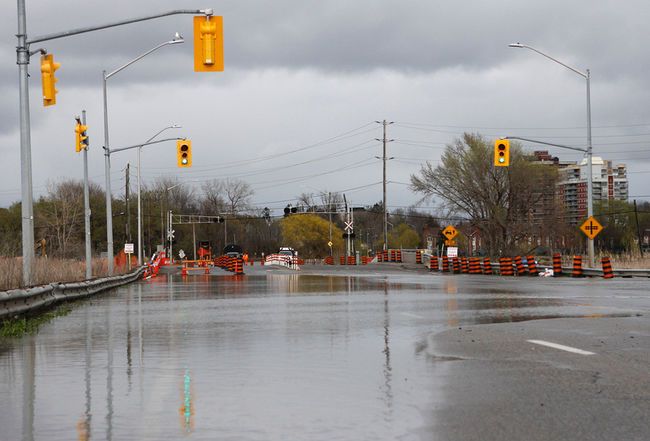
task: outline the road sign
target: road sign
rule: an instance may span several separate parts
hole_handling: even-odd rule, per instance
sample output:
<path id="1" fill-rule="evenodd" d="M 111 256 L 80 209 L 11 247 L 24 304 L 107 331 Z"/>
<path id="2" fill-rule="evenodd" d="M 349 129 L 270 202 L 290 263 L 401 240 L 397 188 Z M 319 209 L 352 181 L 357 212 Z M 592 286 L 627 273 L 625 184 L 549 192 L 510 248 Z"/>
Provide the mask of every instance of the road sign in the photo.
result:
<path id="1" fill-rule="evenodd" d="M 454 240 L 445 240 L 444 245 L 450 247 L 455 247 L 457 244 L 458 243 Z"/>
<path id="2" fill-rule="evenodd" d="M 180 259 L 184 259 L 186 255 L 185 254 L 184 250 L 180 249 L 182 250 L 179 250 L 178 254 L 180 258 Z"/>
<path id="3" fill-rule="evenodd" d="M 455 238 L 458 234 L 458 232 L 452 225 L 448 225 L 442 232 L 445 237 L 449 240 L 451 240 Z"/>
<path id="4" fill-rule="evenodd" d="M 124 250 L 125 254 L 133 254 L 134 252 L 134 244 L 132 243 L 125 243 Z"/>
<path id="5" fill-rule="evenodd" d="M 458 255 L 458 248 L 456 247 L 448 247 L 447 250 L 447 257 L 457 257 Z"/>
<path id="6" fill-rule="evenodd" d="M 174 237 L 175 230 L 170 230 L 168 233 L 167 237 L 169 241 L 173 240 L 175 236 Z"/>
<path id="7" fill-rule="evenodd" d="M 331 248 L 333 246 L 333 242 L 331 241 L 329 241 L 327 245 Z"/>
<path id="8" fill-rule="evenodd" d="M 594 239 L 603 229 L 602 225 L 591 215 L 580 227 L 581 231 L 590 239 Z"/>
<path id="9" fill-rule="evenodd" d="M 351 232 L 353 229 L 353 221 L 347 222 L 346 220 L 345 224 L 345 228 L 346 232 Z"/>

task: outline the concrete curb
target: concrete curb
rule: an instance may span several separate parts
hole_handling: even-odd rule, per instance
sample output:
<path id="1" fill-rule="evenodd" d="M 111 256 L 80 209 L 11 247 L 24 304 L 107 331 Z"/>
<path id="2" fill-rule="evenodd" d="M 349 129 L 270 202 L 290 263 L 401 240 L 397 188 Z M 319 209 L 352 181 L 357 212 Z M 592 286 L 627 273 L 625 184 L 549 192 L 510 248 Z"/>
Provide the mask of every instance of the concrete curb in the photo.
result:
<path id="1" fill-rule="evenodd" d="M 25 289 L 18 289 L 0 292 L 0 320 L 6 319 L 61 302 L 85 297 L 132 282 L 140 278 L 144 271 L 144 266 L 131 273 L 117 276 L 101 278 L 82 282 L 62 283 L 56 283 Z"/>

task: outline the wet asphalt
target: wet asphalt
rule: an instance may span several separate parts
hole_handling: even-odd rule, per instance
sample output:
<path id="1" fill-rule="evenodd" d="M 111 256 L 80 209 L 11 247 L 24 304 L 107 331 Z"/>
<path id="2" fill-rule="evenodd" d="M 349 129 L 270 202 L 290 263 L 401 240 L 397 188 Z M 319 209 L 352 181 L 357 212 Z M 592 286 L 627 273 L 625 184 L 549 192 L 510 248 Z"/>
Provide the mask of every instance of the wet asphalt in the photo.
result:
<path id="1" fill-rule="evenodd" d="M 647 279 L 565 279 L 433 274 L 416 265 L 380 264 L 361 267 L 327 267 L 306 265 L 299 271 L 260 266 L 246 267 L 246 275 L 237 277 L 217 269 L 210 275 L 160 275 L 72 305 L 72 312 L 41 326 L 37 334 L 0 341 L 0 440 L 128 439 L 323 440 L 635 440 L 648 439 L 650 407 L 650 284 Z"/>

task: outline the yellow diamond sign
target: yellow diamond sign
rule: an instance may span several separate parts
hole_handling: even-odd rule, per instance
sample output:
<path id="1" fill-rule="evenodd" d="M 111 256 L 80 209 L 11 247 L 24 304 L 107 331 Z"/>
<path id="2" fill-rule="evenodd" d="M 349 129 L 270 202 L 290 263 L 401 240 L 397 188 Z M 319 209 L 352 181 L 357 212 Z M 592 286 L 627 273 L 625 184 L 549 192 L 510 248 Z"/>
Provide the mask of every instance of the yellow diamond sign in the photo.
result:
<path id="1" fill-rule="evenodd" d="M 458 234 L 458 232 L 453 226 L 449 225 L 442 231 L 442 232 L 445 237 L 449 240 L 451 240 L 455 238 Z"/>
<path id="2" fill-rule="evenodd" d="M 594 239 L 603 229 L 602 225 L 591 215 L 580 227 L 581 231 L 590 239 Z"/>

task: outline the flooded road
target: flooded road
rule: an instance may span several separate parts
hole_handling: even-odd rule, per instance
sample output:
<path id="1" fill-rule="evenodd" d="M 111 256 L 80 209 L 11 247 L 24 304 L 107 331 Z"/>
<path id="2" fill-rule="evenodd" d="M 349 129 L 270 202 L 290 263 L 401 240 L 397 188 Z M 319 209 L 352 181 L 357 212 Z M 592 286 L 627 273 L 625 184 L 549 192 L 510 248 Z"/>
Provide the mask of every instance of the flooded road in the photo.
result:
<path id="1" fill-rule="evenodd" d="M 630 316 L 649 311 L 645 284 L 636 281 L 506 278 L 483 276 L 446 276 L 390 270 L 355 270 L 307 269 L 299 273 L 256 267 L 240 279 L 225 273 L 185 277 L 163 276 L 139 282 L 73 305 L 73 311 L 42 326 L 36 335 L 0 340 L 0 440 L 174 440 L 179 439 L 214 440 L 407 440 L 436 439 L 437 413 L 447 402 L 445 383 L 451 366 L 435 354 L 428 337 L 443 330 L 477 324 L 517 322 L 536 318 Z"/>

